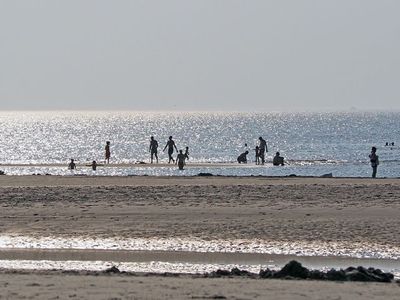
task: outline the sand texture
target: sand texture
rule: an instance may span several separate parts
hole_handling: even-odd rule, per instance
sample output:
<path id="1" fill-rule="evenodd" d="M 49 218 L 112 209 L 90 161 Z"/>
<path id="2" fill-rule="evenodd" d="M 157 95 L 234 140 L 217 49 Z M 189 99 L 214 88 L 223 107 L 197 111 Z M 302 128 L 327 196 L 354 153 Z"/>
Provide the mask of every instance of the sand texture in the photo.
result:
<path id="1" fill-rule="evenodd" d="M 307 178 L 293 179 L 201 177 L 179 178 L 156 178 L 148 177 L 102 178 L 39 176 L 14 177 L 2 176 L 0 180 L 0 232 L 37 236 L 71 236 L 88 235 L 100 237 L 148 238 L 193 237 L 204 239 L 256 239 L 288 241 L 335 241 L 376 243 L 396 246 L 400 245 L 400 203 L 399 199 L 400 191 L 399 180 L 339 179 L 317 179 Z"/>
<path id="2" fill-rule="evenodd" d="M 388 284 L 366 283 L 302 281 L 292 280 L 267 280 L 240 278 L 214 278 L 210 279 L 191 276 L 168 277 L 136 275 L 138 276 L 104 275 L 97 276 L 89 275 L 71 275 L 58 272 L 47 272 L 40 274 L 0 274 L 0 287 L 1 299 L 120 299 L 278 299 L 330 299 L 355 300 L 374 299 L 397 300 L 400 290 L 400 286 L 394 283 Z"/>

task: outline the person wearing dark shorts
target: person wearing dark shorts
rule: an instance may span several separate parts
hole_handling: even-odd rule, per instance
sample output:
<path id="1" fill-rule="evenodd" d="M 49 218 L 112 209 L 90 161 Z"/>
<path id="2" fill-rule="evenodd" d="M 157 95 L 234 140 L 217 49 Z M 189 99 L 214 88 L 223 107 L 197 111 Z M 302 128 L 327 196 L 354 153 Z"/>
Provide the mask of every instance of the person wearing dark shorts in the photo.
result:
<path id="1" fill-rule="evenodd" d="M 108 141 L 106 142 L 105 151 L 105 159 L 106 163 L 109 163 L 110 158 L 111 154 L 110 149 L 110 141 Z"/>
<path id="2" fill-rule="evenodd" d="M 169 159 L 168 163 L 171 163 L 171 160 L 174 164 L 176 162 L 172 156 L 174 152 L 174 148 L 178 153 L 178 150 L 176 146 L 174 140 L 173 142 L 172 136 L 169 136 L 169 140 L 167 142 L 165 147 L 164 147 L 163 151 L 165 151 L 168 146 L 168 153 Z"/>
<path id="3" fill-rule="evenodd" d="M 266 141 L 260 136 L 259 139 L 259 156 L 261 159 L 261 164 L 264 165 L 265 161 L 265 152 L 268 152 L 267 145 Z"/>
<path id="4" fill-rule="evenodd" d="M 158 154 L 157 148 L 158 150 L 158 144 L 157 140 L 155 140 L 153 136 L 151 136 L 150 141 L 149 152 L 150 150 L 151 156 L 151 163 L 153 163 L 153 156 L 155 156 L 157 164 L 158 162 Z"/>
<path id="5" fill-rule="evenodd" d="M 376 153 L 377 150 L 376 147 L 372 147 L 371 152 L 371 154 L 369 155 L 371 166 L 373 171 L 372 174 L 372 178 L 376 178 L 377 170 L 379 163 L 379 157 Z"/>

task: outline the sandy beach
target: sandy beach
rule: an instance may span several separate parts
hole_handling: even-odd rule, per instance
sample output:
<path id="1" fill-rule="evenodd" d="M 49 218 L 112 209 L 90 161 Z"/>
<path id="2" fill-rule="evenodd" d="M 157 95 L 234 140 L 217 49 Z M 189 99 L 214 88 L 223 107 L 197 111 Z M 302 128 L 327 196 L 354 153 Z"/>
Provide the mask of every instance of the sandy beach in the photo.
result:
<path id="1" fill-rule="evenodd" d="M 381 252 L 392 258 L 398 255 L 400 242 L 399 225 L 400 205 L 398 198 L 400 188 L 399 179 L 295 178 L 233 177 L 117 177 L 0 176 L 1 209 L 0 227 L 2 237 L 28 237 L 34 241 L 42 239 L 52 240 L 56 238 L 61 240 L 97 238 L 123 240 L 201 241 L 198 247 L 218 242 L 229 244 L 232 249 L 255 249 L 254 241 L 258 247 L 273 244 L 279 249 L 300 247 L 307 245 L 320 251 L 342 251 L 347 250 L 352 253 L 370 248 L 373 253 Z M 139 298 L 210 299 L 219 295 L 232 299 L 265 298 L 265 292 L 274 293 L 274 299 L 327 299 L 333 296 L 343 299 L 360 299 L 366 295 L 372 299 L 396 299 L 400 288 L 395 284 L 373 284 L 310 282 L 286 282 L 274 280 L 226 279 L 209 279 L 186 276 L 153 280 L 153 276 L 125 277 L 112 277 L 55 273 L 38 273 L 32 270 L 26 274 L 8 272 L 0 274 L 2 294 L 14 298 L 26 296 L 50 298 L 60 292 L 65 298 L 74 294 L 80 298 Z M 56 259 L 69 259 L 69 253 L 61 254 Z M 100 292 L 105 286 L 112 287 L 109 293 Z M 8 252 L 1 259 L 9 259 L 13 256 Z M 62 288 L 58 286 L 61 277 L 65 284 Z M 14 249 L 12 245 L 6 245 L 9 251 Z M 38 290 L 45 290 L 48 294 L 40 294 Z M 107 261 L 107 254 L 103 254 L 102 259 Z"/>
<path id="2" fill-rule="evenodd" d="M 379 299 L 398 299 L 400 286 L 396 284 L 359 283 L 349 282 L 327 282 L 287 280 L 265 280 L 241 278 L 214 278 L 210 279 L 187 275 L 171 277 L 148 275 L 125 276 L 121 275 L 96 275 L 72 274 L 57 272 L 32 272 L 30 273 L 0 273 L 0 291 L 3 299 L 276 299 L 280 300 L 287 299 L 342 299 L 346 300 Z"/>

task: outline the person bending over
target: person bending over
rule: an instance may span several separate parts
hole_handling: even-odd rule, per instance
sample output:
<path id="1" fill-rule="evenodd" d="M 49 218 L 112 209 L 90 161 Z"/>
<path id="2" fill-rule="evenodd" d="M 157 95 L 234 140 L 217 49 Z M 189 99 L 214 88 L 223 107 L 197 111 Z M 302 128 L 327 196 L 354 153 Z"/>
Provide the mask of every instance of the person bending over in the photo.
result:
<path id="1" fill-rule="evenodd" d="M 239 164 L 242 163 L 246 164 L 247 162 L 247 154 L 250 152 L 246 151 L 245 152 L 239 155 L 237 159 L 237 160 Z"/>

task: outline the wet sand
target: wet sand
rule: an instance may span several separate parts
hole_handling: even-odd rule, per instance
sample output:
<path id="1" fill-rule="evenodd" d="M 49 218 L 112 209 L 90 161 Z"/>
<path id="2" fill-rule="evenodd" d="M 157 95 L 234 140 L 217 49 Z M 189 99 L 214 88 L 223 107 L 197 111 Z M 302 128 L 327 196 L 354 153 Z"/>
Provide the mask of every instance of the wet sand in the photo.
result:
<path id="1" fill-rule="evenodd" d="M 72 239 L 89 237 L 123 239 L 189 239 L 205 241 L 239 241 L 244 240 L 280 243 L 289 247 L 293 242 L 305 245 L 332 247 L 352 246 L 380 249 L 384 247 L 397 253 L 400 242 L 400 201 L 400 180 L 395 179 L 279 178 L 246 177 L 116 177 L 0 176 L 0 221 L 1 235 L 19 236 Z M 32 272 L 28 274 L 0 274 L 1 294 L 16 293 L 14 299 L 26 293 L 33 297 L 45 285 L 43 298 L 51 298 L 51 292 L 58 292 L 66 297 L 73 291 L 85 293 L 85 298 L 110 295 L 122 298 L 133 297 L 130 291 L 138 293 L 138 298 L 146 297 L 144 293 L 146 289 L 150 291 L 148 298 L 166 298 L 187 299 L 189 295 L 207 299 L 219 293 L 228 298 L 264 298 L 265 292 L 272 293 L 277 300 L 282 293 L 284 299 L 302 299 L 325 298 L 335 295 L 344 299 L 360 299 L 368 296 L 373 299 L 397 299 L 399 289 L 396 285 L 354 284 L 266 281 L 242 279 L 194 279 L 190 277 L 168 278 L 161 280 L 150 277 L 128 278 L 80 275 L 53 274 L 41 275 Z M 101 293 L 102 288 L 114 286 L 109 293 Z M 61 276 L 65 282 L 65 288 L 58 287 Z M 93 282 L 82 288 L 82 276 L 86 276 L 83 282 Z M 69 255 L 60 253 L 62 259 L 67 259 Z M 117 296 L 120 289 L 124 289 L 124 295 Z"/>

